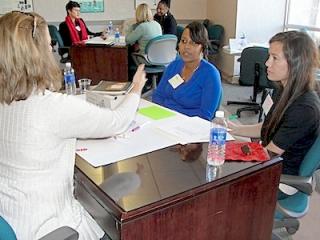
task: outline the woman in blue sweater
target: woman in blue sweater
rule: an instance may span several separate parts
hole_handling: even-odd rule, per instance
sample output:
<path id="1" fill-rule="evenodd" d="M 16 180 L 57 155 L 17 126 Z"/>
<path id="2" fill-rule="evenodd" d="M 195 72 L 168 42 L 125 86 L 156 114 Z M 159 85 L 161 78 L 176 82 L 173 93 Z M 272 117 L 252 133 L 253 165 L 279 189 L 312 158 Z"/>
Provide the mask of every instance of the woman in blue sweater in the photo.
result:
<path id="1" fill-rule="evenodd" d="M 219 108 L 220 100 L 222 94 L 221 79 L 219 72 L 216 67 L 203 58 L 206 58 L 208 47 L 208 35 L 204 26 L 200 23 L 196 22 L 191 22 L 184 30 L 179 45 L 179 49 L 180 57 L 174 61 L 168 66 L 161 79 L 159 86 L 154 92 L 152 101 L 166 107 L 190 116 L 198 116 L 204 119 L 211 120 L 214 116 L 215 111 Z"/>

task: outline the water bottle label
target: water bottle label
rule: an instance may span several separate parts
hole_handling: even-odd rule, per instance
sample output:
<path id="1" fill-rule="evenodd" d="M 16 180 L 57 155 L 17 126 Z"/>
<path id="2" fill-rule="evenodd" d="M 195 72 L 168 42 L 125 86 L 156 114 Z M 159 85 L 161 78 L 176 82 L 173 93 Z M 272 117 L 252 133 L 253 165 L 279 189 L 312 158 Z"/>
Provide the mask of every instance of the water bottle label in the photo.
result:
<path id="1" fill-rule="evenodd" d="M 221 145 L 225 144 L 226 138 L 226 129 L 224 128 L 212 128 L 210 131 L 210 144 L 214 144 Z"/>
<path id="2" fill-rule="evenodd" d="M 72 74 L 69 74 L 65 75 L 65 82 L 66 84 L 70 84 L 75 82 L 75 76 Z"/>

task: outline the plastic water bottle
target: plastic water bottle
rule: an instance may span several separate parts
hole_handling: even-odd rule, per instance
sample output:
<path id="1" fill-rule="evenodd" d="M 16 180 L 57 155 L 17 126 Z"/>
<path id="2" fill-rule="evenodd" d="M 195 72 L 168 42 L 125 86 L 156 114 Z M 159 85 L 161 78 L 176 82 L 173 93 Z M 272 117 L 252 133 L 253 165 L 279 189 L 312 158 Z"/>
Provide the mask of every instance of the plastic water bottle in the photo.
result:
<path id="1" fill-rule="evenodd" d="M 215 166 L 214 166 L 207 164 L 206 167 L 206 182 L 210 182 L 218 178 L 219 177 L 220 169 L 219 167 Z"/>
<path id="2" fill-rule="evenodd" d="M 75 77 L 74 70 L 71 66 L 71 63 L 69 62 L 67 62 L 65 66 L 64 73 L 65 89 L 67 94 L 70 95 L 75 95 L 76 93 L 76 88 Z"/>
<path id="3" fill-rule="evenodd" d="M 224 117 L 224 112 L 222 111 L 216 111 L 215 118 L 213 119 L 210 131 L 210 138 L 208 146 L 207 161 L 208 164 L 212 166 L 219 166 L 223 164 L 225 160 L 225 147 L 227 128 L 227 123 L 225 118 Z"/>
<path id="4" fill-rule="evenodd" d="M 112 21 L 110 21 L 107 27 L 107 31 L 109 34 L 110 35 L 114 34 L 113 33 L 113 25 Z"/>
<path id="5" fill-rule="evenodd" d="M 242 49 L 246 47 L 247 43 L 247 41 L 246 36 L 244 32 L 242 32 L 240 36 L 240 46 Z"/>
<path id="6" fill-rule="evenodd" d="M 115 39 L 115 43 L 119 43 L 120 41 L 120 35 L 119 28 L 116 28 L 115 33 L 115 37 L 114 35 Z"/>

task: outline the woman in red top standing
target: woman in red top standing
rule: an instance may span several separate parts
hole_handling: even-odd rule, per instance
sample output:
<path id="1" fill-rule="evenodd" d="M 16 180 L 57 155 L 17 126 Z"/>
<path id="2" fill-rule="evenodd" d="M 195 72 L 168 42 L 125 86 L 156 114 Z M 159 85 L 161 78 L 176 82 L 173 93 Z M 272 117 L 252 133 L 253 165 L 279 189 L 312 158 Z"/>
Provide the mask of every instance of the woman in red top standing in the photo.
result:
<path id="1" fill-rule="evenodd" d="M 62 38 L 65 46 L 70 46 L 74 44 L 80 44 L 84 42 L 84 41 L 88 39 L 88 35 L 96 36 L 100 36 L 102 32 L 96 33 L 90 32 L 86 25 L 84 21 L 80 16 L 80 5 L 78 2 L 70 1 L 66 4 L 67 17 L 66 15 L 65 21 L 60 24 L 59 27 L 59 31 Z"/>

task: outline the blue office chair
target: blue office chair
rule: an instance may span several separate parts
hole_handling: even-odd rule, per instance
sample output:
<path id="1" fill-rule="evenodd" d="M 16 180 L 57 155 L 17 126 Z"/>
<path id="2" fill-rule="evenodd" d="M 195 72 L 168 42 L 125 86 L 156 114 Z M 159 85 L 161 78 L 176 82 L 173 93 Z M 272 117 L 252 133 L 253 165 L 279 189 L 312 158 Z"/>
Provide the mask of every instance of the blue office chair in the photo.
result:
<path id="1" fill-rule="evenodd" d="M 158 36 L 150 40 L 146 46 L 144 55 L 140 53 L 132 53 L 132 57 L 136 65 L 137 66 L 143 63 L 145 64 L 145 73 L 152 75 L 152 90 L 156 88 L 157 82 L 157 75 L 165 70 L 165 67 L 175 59 L 177 55 L 176 47 L 177 43 L 177 36 L 170 34 L 166 34 L 164 35 Z M 151 94 L 151 91 L 143 95 L 145 97 Z"/>
<path id="2" fill-rule="evenodd" d="M 298 176 L 286 175 L 281 175 L 280 183 L 288 185 L 296 189 L 298 191 L 291 195 L 290 195 L 279 192 L 278 200 L 276 210 L 273 231 L 272 240 L 278 240 L 283 239 L 279 235 L 277 230 L 281 228 L 285 228 L 287 232 L 287 235 L 291 235 L 295 233 L 299 228 L 299 223 L 298 219 L 304 216 L 307 212 L 309 207 L 310 197 L 312 193 L 313 189 L 312 178 L 314 172 L 319 168 L 320 164 L 320 135 L 310 149 L 306 155 L 300 167 Z"/>
<path id="3" fill-rule="evenodd" d="M 184 27 L 180 25 L 177 25 L 177 31 L 176 35 L 178 40 L 179 43 L 181 38 L 181 37 L 184 30 Z"/>
<path id="4" fill-rule="evenodd" d="M 41 238 L 41 239 L 38 240 L 76 240 L 80 237 L 79 236 L 78 232 L 69 227 L 64 226 L 64 227 L 59 228 Z M 6 220 L 0 216 L 0 240 L 17 240 L 16 236 L 14 231 Z"/>
<path id="5" fill-rule="evenodd" d="M 214 25 L 209 25 L 207 29 L 208 31 L 208 35 L 210 43 L 209 54 L 209 55 L 213 55 L 218 54 L 221 44 L 222 39 L 224 34 L 224 28 L 222 25 L 216 24 L 212 24 Z"/>
<path id="6" fill-rule="evenodd" d="M 55 52 L 55 47 L 58 43 L 58 54 L 59 54 L 61 58 L 60 61 L 61 63 L 65 63 L 70 60 L 69 55 L 69 49 L 71 48 L 64 46 L 64 44 L 62 38 L 56 26 L 54 25 L 48 25 L 48 27 L 50 35 L 52 41 L 51 42 L 52 45 Z"/>

